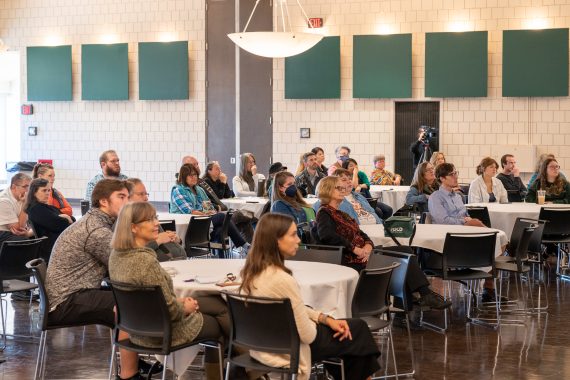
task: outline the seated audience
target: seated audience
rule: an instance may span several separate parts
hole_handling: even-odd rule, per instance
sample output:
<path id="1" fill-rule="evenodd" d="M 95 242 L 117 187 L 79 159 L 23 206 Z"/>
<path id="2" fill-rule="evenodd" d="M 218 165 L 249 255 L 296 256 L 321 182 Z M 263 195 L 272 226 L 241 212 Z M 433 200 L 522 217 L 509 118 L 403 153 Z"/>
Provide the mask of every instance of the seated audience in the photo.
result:
<path id="1" fill-rule="evenodd" d="M 508 195 L 501 181 L 495 177 L 498 169 L 498 164 L 492 157 L 484 157 L 476 169 L 477 178 L 472 181 L 469 188 L 468 199 L 468 203 L 508 203 Z"/>
<path id="2" fill-rule="evenodd" d="M 187 164 L 181 166 L 176 184 L 171 191 L 170 212 L 172 213 L 197 215 L 202 216 L 211 216 L 213 230 L 211 234 L 212 241 L 219 242 L 221 238 L 220 234 L 225 216 L 225 213 L 216 211 L 212 205 L 205 191 L 199 186 L 197 186 L 199 172 L 193 165 Z M 247 252 L 249 245 L 243 238 L 233 222 L 230 221 L 228 233 L 233 242 L 236 247 L 243 247 L 242 251 Z"/>
<path id="3" fill-rule="evenodd" d="M 29 188 L 25 207 L 25 211 L 28 215 L 29 222 L 32 222 L 35 232 L 38 237 L 47 237 L 47 241 L 43 243 L 41 257 L 48 263 L 50 257 L 52 248 L 55 242 L 61 233 L 75 221 L 69 215 L 61 213 L 59 209 L 48 204 L 49 196 L 51 192 L 51 185 L 47 179 L 38 178 L 31 181 Z"/>
<path id="4" fill-rule="evenodd" d="M 266 187 L 266 193 L 267 197 L 271 200 L 272 198 L 272 194 L 273 182 L 275 175 L 279 173 L 280 172 L 287 171 L 287 167 L 283 166 L 281 162 L 275 162 L 270 166 L 269 171 L 269 175 L 265 185 Z"/>
<path id="5" fill-rule="evenodd" d="M 424 212 L 428 211 L 428 200 L 431 194 L 439 188 L 439 185 L 436 180 L 434 166 L 429 162 L 421 162 L 418 166 L 411 184 L 410 188 L 406 196 L 406 205 L 417 205 L 420 212 Z"/>
<path id="6" fill-rule="evenodd" d="M 359 170 L 357 162 L 353 158 L 349 158 L 343 162 L 342 168 L 348 170 L 352 176 L 352 180 L 353 186 L 356 192 L 361 192 L 366 198 L 371 198 L 370 191 L 369 193 L 370 184 L 369 180 L 367 176 L 364 172 Z"/>
<path id="7" fill-rule="evenodd" d="M 444 153 L 440 151 L 436 151 L 435 153 L 434 151 L 429 161 L 433 166 L 434 168 L 438 165 L 446 162 L 446 159 Z"/>
<path id="8" fill-rule="evenodd" d="M 319 171 L 320 171 L 326 176 L 328 169 L 324 164 L 325 157 L 324 150 L 320 147 L 315 147 L 310 151 L 314 153 L 315 153 L 317 157 L 317 161 L 319 165 Z"/>
<path id="9" fill-rule="evenodd" d="M 470 218 L 460 195 L 452 190 L 457 187 L 458 182 L 457 179 L 459 174 L 455 169 L 454 165 L 450 163 L 445 163 L 437 166 L 435 170 L 435 175 L 440 181 L 440 185 L 439 189 L 431 194 L 428 200 L 428 208 L 433 224 L 463 225 L 485 227 L 481 220 Z"/>
<path id="10" fill-rule="evenodd" d="M 99 161 L 102 173 L 98 174 L 89 181 L 87 185 L 85 199 L 87 200 L 91 200 L 91 195 L 96 184 L 103 179 L 114 179 L 125 180 L 129 177 L 121 173 L 121 169 L 120 162 L 119 158 L 117 154 L 114 150 L 108 150 L 103 152 L 99 158 Z"/>
<path id="11" fill-rule="evenodd" d="M 334 176 L 338 177 L 341 185 L 345 187 L 345 196 L 338 208 L 342 211 L 346 213 L 359 224 L 382 224 L 383 220 L 378 216 L 378 212 L 373 208 L 365 197 L 360 193 L 353 191 L 352 184 L 352 175 L 346 169 L 338 169 L 334 172 Z M 318 211 L 321 205 L 320 199 L 313 206 L 314 209 Z"/>
<path id="12" fill-rule="evenodd" d="M 66 229 L 55 242 L 47 272 L 46 287 L 50 304 L 50 311 L 48 317 L 51 323 L 64 325 L 77 323 L 100 324 L 113 328 L 115 323 L 114 299 L 111 291 L 101 289 L 101 283 L 109 270 L 110 245 L 115 221 L 120 210 L 128 201 L 128 187 L 125 181 L 114 179 L 103 179 L 94 186 L 91 199 L 92 207 L 80 220 Z M 120 349 L 120 379 L 138 379 L 137 353 Z M 121 333 L 120 340 L 129 336 L 125 333 Z"/>
<path id="13" fill-rule="evenodd" d="M 217 161 L 213 161 L 208 163 L 206 167 L 206 172 L 202 178 L 212 189 L 215 193 L 219 199 L 225 199 L 234 197 L 234 193 L 230 188 L 227 183 L 227 176 L 221 171 L 221 167 Z"/>
<path id="14" fill-rule="evenodd" d="M 319 170 L 319 165 L 316 156 L 312 151 L 307 153 L 303 154 L 303 160 L 305 169 L 299 174 L 295 178 L 295 183 L 297 187 L 301 192 L 303 196 L 311 195 L 315 195 L 315 192 L 318 182 L 323 178 L 327 176 Z"/>
<path id="15" fill-rule="evenodd" d="M 549 203 L 555 203 L 566 204 L 570 203 L 570 183 L 564 178 L 560 172 L 560 166 L 555 158 L 546 158 L 542 164 L 538 176 L 528 189 L 528 193 L 525 200 L 528 202 L 537 203 L 537 190 L 543 190 L 546 192 L 545 197 L 545 201 Z"/>
<path id="16" fill-rule="evenodd" d="M 502 183 L 507 192 L 508 200 L 510 202 L 522 202 L 526 196 L 527 190 L 520 177 L 520 171 L 516 164 L 516 158 L 511 154 L 506 154 L 501 157 L 501 164 L 503 171 L 496 176 Z"/>
<path id="17" fill-rule="evenodd" d="M 319 241 L 323 244 L 343 247 L 343 255 L 342 264 L 359 271 L 365 268 L 373 248 L 373 242 L 359 227 L 355 220 L 338 208 L 344 197 L 347 187 L 342 185 L 341 179 L 334 177 L 327 177 L 320 182 L 318 194 L 322 204 L 317 214 L 317 228 Z M 416 292 L 420 293 L 419 305 L 439 309 L 449 307 L 451 303 L 443 300 L 441 296 L 433 292 L 429 287 L 429 282 L 421 270 L 416 260 L 411 260 L 408 267 L 408 276 L 406 282 L 407 287 L 410 292 Z"/>
<path id="18" fill-rule="evenodd" d="M 311 372 L 311 364 L 329 357 L 340 357 L 344 362 L 346 379 L 362 380 L 367 379 L 380 368 L 377 359 L 380 354 L 377 346 L 365 322 L 360 319 L 343 319 L 337 320 L 304 304 L 298 285 L 290 270 L 286 266 L 286 259 L 295 255 L 300 242 L 294 220 L 289 216 L 277 214 L 267 214 L 261 217 L 255 233 L 251 251 L 241 272 L 242 283 L 239 289 L 240 293 L 254 296 L 290 299 L 301 343 L 300 348 L 298 379 L 308 380 Z M 252 351 L 251 355 L 260 362 L 272 366 L 279 367 L 288 365 L 289 359 L 283 355 Z M 330 370 L 339 380 L 338 366 L 331 366 Z"/>
<path id="19" fill-rule="evenodd" d="M 227 211 L 228 207 L 223 204 L 215 191 L 211 187 L 208 182 L 201 178 L 198 178 L 198 186 L 202 188 L 212 203 L 215 209 L 219 211 Z M 182 165 L 189 164 L 195 167 L 199 176 L 201 171 L 198 160 L 192 156 L 185 156 L 182 160 Z M 176 177 L 177 179 L 178 174 L 177 172 Z"/>
<path id="20" fill-rule="evenodd" d="M 292 217 L 297 225 L 309 222 L 315 220 L 315 213 L 309 204 L 306 203 L 295 184 L 295 179 L 291 172 L 279 172 L 274 179 L 274 186 L 272 194 L 272 199 L 271 212 L 284 214 Z"/>
<path id="21" fill-rule="evenodd" d="M 177 259 L 186 258 L 186 253 L 184 249 L 180 244 L 181 240 L 178 236 L 175 231 L 164 231 L 159 224 L 159 231 L 157 239 L 150 241 L 147 247 L 153 249 L 156 253 L 158 260 L 162 262 Z M 130 184 L 129 195 L 129 202 L 148 202 L 149 198 L 149 195 L 143 182 L 137 178 L 130 178 L 126 181 Z"/>
<path id="22" fill-rule="evenodd" d="M 197 340 L 223 340 L 229 336 L 230 323 L 226 304 L 219 295 L 205 295 L 194 298 L 190 297 L 177 298 L 173 290 L 173 283 L 171 277 L 159 263 L 155 251 L 147 247 L 158 239 L 159 224 L 154 206 L 147 202 L 134 202 L 124 206 L 119 214 L 111 243 L 112 249 L 109 259 L 109 273 L 111 280 L 141 286 L 161 286 L 170 315 L 170 321 L 172 325 L 172 345 L 174 346 Z M 219 377 L 219 359 L 215 350 L 207 348 L 205 359 L 205 371 L 208 379 Z M 150 338 L 133 334 L 128 338 L 134 343 L 142 346 L 157 348 L 162 346 L 162 337 Z"/>
<path id="23" fill-rule="evenodd" d="M 259 181 L 266 178 L 261 173 L 257 173 L 257 168 L 255 158 L 252 153 L 243 153 L 241 156 L 241 163 L 239 175 L 234 177 L 232 182 L 233 184 L 233 190 L 237 197 L 257 196 L 258 187 Z"/>
<path id="24" fill-rule="evenodd" d="M 26 197 L 30 184 L 31 178 L 27 175 L 23 173 L 17 173 L 11 179 L 9 187 L 0 192 L 0 245 L 3 241 L 10 240 L 21 240 L 30 238 L 33 234 L 32 230 L 27 227 L 27 215 L 23 210 Z"/>
<path id="25" fill-rule="evenodd" d="M 32 176 L 35 180 L 35 178 L 41 178 L 45 179 L 49 181 L 51 186 L 51 190 L 48 201 L 48 204 L 57 208 L 61 213 L 66 215 L 73 216 L 73 211 L 71 205 L 67 201 L 61 192 L 60 192 L 54 188 L 55 174 L 54 168 L 51 164 L 45 163 L 40 163 L 35 165 L 33 171 Z"/>
<path id="26" fill-rule="evenodd" d="M 328 175 L 332 175 L 336 169 L 338 169 L 342 168 L 344 163 L 350 158 L 349 156 L 351 152 L 350 148 L 346 146 L 338 146 L 335 150 L 335 155 L 337 159 L 337 161 L 329 166 L 327 173 Z"/>
<path id="27" fill-rule="evenodd" d="M 401 176 L 393 173 L 385 169 L 385 156 L 381 154 L 376 156 L 375 155 L 373 162 L 374 162 L 375 170 L 371 172 L 370 179 L 370 183 L 373 185 L 382 185 L 393 186 L 391 185 L 399 186 L 401 182 Z"/>

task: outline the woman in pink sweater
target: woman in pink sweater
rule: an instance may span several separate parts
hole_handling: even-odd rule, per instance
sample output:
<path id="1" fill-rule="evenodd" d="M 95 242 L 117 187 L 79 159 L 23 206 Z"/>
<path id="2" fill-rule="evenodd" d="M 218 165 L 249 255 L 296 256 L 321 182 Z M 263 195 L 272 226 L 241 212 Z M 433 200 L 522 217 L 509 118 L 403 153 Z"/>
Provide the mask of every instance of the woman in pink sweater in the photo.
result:
<path id="1" fill-rule="evenodd" d="M 300 287 L 285 264 L 284 260 L 295 255 L 300 242 L 294 220 L 288 215 L 270 213 L 263 216 L 259 220 L 245 265 L 241 273 L 242 281 L 240 292 L 254 296 L 290 299 L 301 343 L 298 379 L 309 379 L 311 363 L 332 357 L 341 357 L 345 363 L 345 373 L 350 379 L 361 380 L 369 378 L 379 367 L 377 360 L 380 353 L 365 322 L 359 319 L 335 319 L 305 305 L 300 294 Z M 288 365 L 290 359 L 286 356 L 252 351 L 251 355 L 264 364 L 278 367 Z M 333 374 L 337 366 L 331 366 L 330 371 Z M 334 377 L 340 379 L 340 375 Z"/>

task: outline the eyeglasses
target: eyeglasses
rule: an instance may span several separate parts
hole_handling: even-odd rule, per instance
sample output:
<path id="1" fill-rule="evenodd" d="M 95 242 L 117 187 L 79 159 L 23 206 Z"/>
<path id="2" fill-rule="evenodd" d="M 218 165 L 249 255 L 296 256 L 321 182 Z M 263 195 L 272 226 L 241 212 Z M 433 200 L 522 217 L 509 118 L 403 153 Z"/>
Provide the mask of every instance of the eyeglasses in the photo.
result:
<path id="1" fill-rule="evenodd" d="M 459 171 L 455 171 L 450 173 L 446 176 L 459 176 Z"/>
<path id="2" fill-rule="evenodd" d="M 29 184 L 23 185 L 17 185 L 17 184 L 14 186 L 19 187 L 20 187 L 24 189 L 28 189 L 30 185 Z"/>
<path id="3" fill-rule="evenodd" d="M 137 222 L 132 223 L 135 224 L 140 224 L 146 222 L 154 222 L 159 220 L 159 219 L 158 215 L 155 215 L 150 218 Z"/>
<path id="4" fill-rule="evenodd" d="M 340 192 L 344 192 L 346 191 L 346 187 L 344 186 L 335 186 L 335 189 L 339 191 Z"/>
<path id="5" fill-rule="evenodd" d="M 139 196 L 145 196 L 149 197 L 150 195 L 150 193 L 146 192 L 135 192 L 132 194 Z"/>
<path id="6" fill-rule="evenodd" d="M 560 166 L 558 165 L 549 165 L 548 168 L 558 170 L 560 169 Z"/>
<path id="7" fill-rule="evenodd" d="M 431 168 L 432 169 L 426 169 L 426 172 L 433 173 L 435 172 L 435 169 Z"/>
<path id="8" fill-rule="evenodd" d="M 196 177 L 197 179 L 198 175 L 199 174 L 193 173 L 195 174 L 189 174 L 188 177 Z"/>

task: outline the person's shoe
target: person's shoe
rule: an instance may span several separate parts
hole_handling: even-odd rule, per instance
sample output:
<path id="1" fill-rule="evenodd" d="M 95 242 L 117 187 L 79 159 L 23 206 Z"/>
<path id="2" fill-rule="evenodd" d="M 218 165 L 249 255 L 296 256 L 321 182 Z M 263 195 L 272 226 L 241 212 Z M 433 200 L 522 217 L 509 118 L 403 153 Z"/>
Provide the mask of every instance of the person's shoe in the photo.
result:
<path id="1" fill-rule="evenodd" d="M 496 293 L 494 289 L 484 288 L 481 299 L 483 303 L 493 303 L 497 302 L 497 297 Z M 501 296 L 500 298 L 500 302 L 502 303 L 506 303 L 509 301 L 507 297 Z"/>
<path id="2" fill-rule="evenodd" d="M 118 375 L 116 375 L 115 380 L 146 380 L 147 378 L 147 377 L 140 374 L 141 373 L 137 373 L 131 377 L 124 379 L 122 378 Z"/>
<path id="3" fill-rule="evenodd" d="M 392 323 L 393 326 L 404 329 L 407 329 L 408 325 L 407 321 L 405 317 L 395 316 Z M 409 320 L 409 327 L 411 331 L 422 331 L 426 329 L 413 321 Z"/>
<path id="4" fill-rule="evenodd" d="M 429 308 L 433 309 L 440 310 L 450 307 L 452 303 L 450 301 L 444 300 L 442 296 L 432 291 L 429 294 L 421 296 L 419 300 L 419 305 L 423 308 Z"/>
<path id="5" fill-rule="evenodd" d="M 164 366 L 160 362 L 156 362 L 152 363 L 146 361 L 141 358 L 140 357 L 138 361 L 139 373 L 143 375 L 148 375 L 150 371 L 151 374 L 156 374 L 160 373 L 164 370 Z"/>

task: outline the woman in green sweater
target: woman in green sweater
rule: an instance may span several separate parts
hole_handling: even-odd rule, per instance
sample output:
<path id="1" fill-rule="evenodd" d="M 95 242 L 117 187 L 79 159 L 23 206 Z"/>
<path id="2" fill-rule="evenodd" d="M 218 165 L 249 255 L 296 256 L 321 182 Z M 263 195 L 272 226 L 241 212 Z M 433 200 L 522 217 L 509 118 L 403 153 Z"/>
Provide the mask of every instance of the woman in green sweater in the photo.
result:
<path id="1" fill-rule="evenodd" d="M 537 203 L 537 190 L 545 190 L 546 194 L 545 199 L 546 203 L 551 203 L 566 204 L 570 203 L 570 183 L 560 174 L 560 166 L 555 158 L 551 157 L 543 161 L 537 178 L 530 186 L 526 198 L 526 202 Z"/>
<path id="2" fill-rule="evenodd" d="M 227 306 L 220 296 L 203 296 L 194 298 L 190 297 L 179 298 L 175 295 L 171 277 L 160 265 L 155 251 L 146 247 L 149 242 L 157 240 L 159 224 L 155 209 L 149 202 L 136 202 L 125 205 L 122 209 L 118 217 L 112 241 L 112 252 L 109 259 L 109 272 L 111 280 L 141 286 L 161 286 L 170 313 L 172 325 L 172 345 L 177 345 L 196 340 L 207 339 L 218 340 L 224 337 L 228 337 L 230 327 Z M 206 349 L 206 373 L 208 379 L 215 379 L 219 378 L 218 356 L 216 352 Z M 132 335 L 129 337 L 133 343 L 148 347 L 160 347 L 162 343 L 162 338 L 151 338 Z"/>

